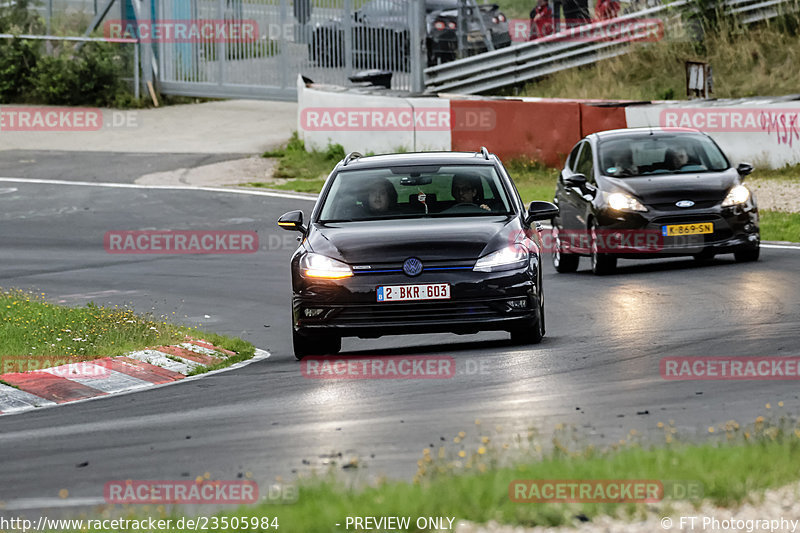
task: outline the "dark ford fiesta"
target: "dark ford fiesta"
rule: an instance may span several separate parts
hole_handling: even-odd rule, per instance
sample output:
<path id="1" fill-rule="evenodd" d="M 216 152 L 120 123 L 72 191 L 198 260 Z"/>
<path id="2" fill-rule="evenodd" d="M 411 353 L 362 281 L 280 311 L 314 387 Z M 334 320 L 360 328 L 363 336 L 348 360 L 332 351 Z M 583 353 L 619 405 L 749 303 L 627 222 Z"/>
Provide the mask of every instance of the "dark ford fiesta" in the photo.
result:
<path id="1" fill-rule="evenodd" d="M 282 227 L 302 232 L 304 239 L 291 260 L 293 295 L 293 344 L 296 357 L 338 353 L 343 335 L 373 338 L 385 335 L 441 332 L 474 333 L 483 330 L 509 330 L 513 342 L 538 343 L 544 334 L 544 305 L 541 271 L 541 239 L 533 221 L 553 219 L 558 209 L 548 202 L 533 202 L 527 211 L 499 158 L 482 149 L 480 153 L 420 153 L 363 157 L 352 153 L 337 165 L 327 180 L 306 226 L 301 210 L 284 214 L 277 223 Z"/>
<path id="2" fill-rule="evenodd" d="M 611 273 L 615 268 L 618 257 L 646 259 L 655 257 L 692 255 L 699 261 L 711 260 L 716 254 L 733 253 L 737 261 L 754 261 L 758 259 L 760 242 L 758 211 L 755 198 L 741 182 L 754 168 L 744 162 L 734 169 L 713 140 L 699 131 L 684 129 L 635 128 L 591 134 L 579 142 L 570 153 L 557 184 L 555 199 L 560 211 L 553 228 L 554 245 L 553 262 L 559 273 L 576 271 L 581 254 L 590 256 L 592 270 L 597 274 Z M 603 239 L 626 233 L 648 234 L 638 242 L 645 243 L 653 236 L 655 245 L 632 246 L 624 248 L 603 247 Z M 585 234 L 587 239 L 573 239 L 579 233 Z"/>

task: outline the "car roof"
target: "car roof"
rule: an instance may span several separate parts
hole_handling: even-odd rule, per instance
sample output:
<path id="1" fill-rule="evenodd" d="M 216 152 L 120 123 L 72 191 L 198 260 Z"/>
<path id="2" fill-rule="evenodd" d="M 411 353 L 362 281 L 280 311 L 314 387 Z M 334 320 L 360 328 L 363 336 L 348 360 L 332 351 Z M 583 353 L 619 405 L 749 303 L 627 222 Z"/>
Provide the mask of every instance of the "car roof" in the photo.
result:
<path id="1" fill-rule="evenodd" d="M 432 165 L 460 165 L 493 166 L 496 160 L 491 154 L 487 160 L 480 152 L 416 152 L 412 153 L 391 154 L 371 156 L 364 156 L 352 159 L 345 165 L 341 164 L 337 167 L 340 171 L 362 169 L 383 168 L 393 166 Z"/>
<path id="2" fill-rule="evenodd" d="M 690 128 L 668 127 L 637 127 L 635 128 L 629 128 L 609 130 L 598 132 L 591 134 L 586 137 L 594 137 L 599 140 L 603 140 L 615 137 L 628 136 L 644 136 L 661 133 L 684 133 L 694 135 L 706 135 L 699 130 Z"/>

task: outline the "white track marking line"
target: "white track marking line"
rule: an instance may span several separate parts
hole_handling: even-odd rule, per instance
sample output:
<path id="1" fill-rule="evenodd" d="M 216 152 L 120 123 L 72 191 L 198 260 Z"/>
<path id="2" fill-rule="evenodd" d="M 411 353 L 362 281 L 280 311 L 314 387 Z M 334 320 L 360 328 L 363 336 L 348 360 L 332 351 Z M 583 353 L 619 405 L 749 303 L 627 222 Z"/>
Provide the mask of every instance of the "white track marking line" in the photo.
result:
<path id="1" fill-rule="evenodd" d="M 151 185 L 130 184 L 122 183 L 92 182 L 40 179 L 0 177 L 0 182 L 13 182 L 39 184 L 82 186 L 108 188 L 136 189 L 159 190 L 176 190 L 195 191 L 218 192 L 272 197 L 312 201 L 316 201 L 317 197 L 314 195 L 305 195 L 267 191 L 234 189 L 215 187 L 206 187 Z"/>

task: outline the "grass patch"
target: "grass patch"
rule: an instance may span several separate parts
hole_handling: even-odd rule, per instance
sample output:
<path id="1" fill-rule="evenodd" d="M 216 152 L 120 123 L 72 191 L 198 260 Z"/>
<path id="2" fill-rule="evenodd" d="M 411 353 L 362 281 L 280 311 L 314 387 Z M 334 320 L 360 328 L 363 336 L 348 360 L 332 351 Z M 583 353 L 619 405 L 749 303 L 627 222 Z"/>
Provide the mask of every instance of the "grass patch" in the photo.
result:
<path id="1" fill-rule="evenodd" d="M 247 184 L 250 186 L 313 193 L 318 193 L 335 164 L 345 157 L 344 148 L 339 144 L 331 144 L 323 151 L 315 150 L 307 151 L 304 143 L 295 131 L 285 147 L 275 150 L 265 152 L 262 157 L 279 159 L 279 163 L 273 175 L 274 178 L 287 181 L 272 183 L 264 183 L 256 182 Z"/>
<path id="2" fill-rule="evenodd" d="M 556 187 L 556 183 L 561 169 L 548 167 L 538 162 L 521 159 L 510 160 L 505 166 L 508 172 L 515 184 L 524 203 L 538 200 L 545 201 L 552 201 L 554 197 Z"/>
<path id="3" fill-rule="evenodd" d="M 718 32 L 707 35 L 703 48 L 691 42 L 663 41 L 655 43 L 636 44 L 630 53 L 596 63 L 590 66 L 560 72 L 524 87 L 522 96 L 573 98 L 626 99 L 634 100 L 686 99 L 684 61 L 689 60 L 707 61 L 712 65 L 714 77 L 713 98 L 731 98 L 791 94 L 797 92 L 797 65 L 800 61 L 800 33 L 782 30 L 777 22 L 744 30 L 724 27 Z"/>
<path id="4" fill-rule="evenodd" d="M 239 357 L 251 358 L 255 349 L 251 344 L 243 340 L 199 331 L 195 328 L 173 325 L 149 315 L 135 314 L 132 309 L 101 307 L 91 303 L 83 307 L 69 307 L 56 305 L 46 301 L 43 296 L 14 289 L 0 291 L 0 356 L 15 364 L 28 364 L 32 367 L 41 368 L 35 364 L 54 360 L 61 364 L 90 360 L 102 357 L 115 356 L 150 347 L 185 342 L 187 336 L 204 339 L 219 347 L 237 352 L 238 356 L 229 358 L 225 366 Z M 11 372 L 17 369 L 3 369 Z"/>
<path id="5" fill-rule="evenodd" d="M 800 164 L 792 165 L 787 164 L 783 167 L 776 169 L 772 169 L 765 167 L 756 167 L 756 168 L 748 179 L 765 180 L 773 179 L 778 180 L 796 180 L 800 179 Z"/>
<path id="6" fill-rule="evenodd" d="M 534 430 L 501 444 L 500 427 L 495 434 L 476 425 L 469 434 L 462 432 L 449 444 L 435 448 L 424 448 L 418 463 L 418 471 L 413 482 L 380 481 L 370 486 L 342 481 L 335 473 L 299 481 L 297 502 L 292 505 L 259 504 L 220 515 L 228 516 L 277 518 L 280 527 L 296 532 L 329 531 L 349 515 L 411 517 L 410 531 L 421 531 L 414 525 L 417 516 L 442 516 L 482 523 L 490 521 L 523 526 L 555 526 L 573 523 L 577 516 L 590 519 L 603 514 L 636 518 L 643 516 L 651 505 L 626 503 L 516 503 L 509 499 L 509 487 L 514 480 L 659 480 L 667 487 L 680 483 L 700 488 L 703 497 L 715 505 L 730 506 L 761 490 L 783 486 L 796 481 L 800 472 L 800 431 L 796 421 L 782 418 L 773 423 L 759 416 L 753 424 L 741 428 L 734 420 L 710 429 L 700 443 L 680 442 L 673 422 L 658 425 L 664 436 L 660 446 L 646 446 L 635 430 L 626 439 L 604 450 L 577 444 L 575 428 L 558 427 L 552 436 L 540 438 Z M 668 513 L 672 500 L 665 497 L 663 513 Z M 552 451 L 542 452 L 544 442 Z M 512 462 L 507 459 L 513 454 L 518 458 Z"/>
<path id="7" fill-rule="evenodd" d="M 760 230 L 762 240 L 773 241 L 777 241 L 800 242 L 800 213 L 790 213 L 777 211 L 763 210 L 759 212 L 760 218 Z"/>

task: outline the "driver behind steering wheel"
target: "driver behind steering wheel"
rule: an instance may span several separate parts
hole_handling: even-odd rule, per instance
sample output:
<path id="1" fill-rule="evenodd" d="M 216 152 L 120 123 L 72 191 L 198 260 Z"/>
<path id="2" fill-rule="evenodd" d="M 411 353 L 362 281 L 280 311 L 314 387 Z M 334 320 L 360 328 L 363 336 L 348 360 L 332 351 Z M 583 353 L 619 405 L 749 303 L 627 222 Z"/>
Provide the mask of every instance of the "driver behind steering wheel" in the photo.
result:
<path id="1" fill-rule="evenodd" d="M 483 195 L 483 188 L 480 176 L 469 174 L 458 174 L 453 177 L 451 189 L 452 195 L 458 204 L 472 204 L 484 210 L 491 211 L 491 208 L 484 202 Z"/>

